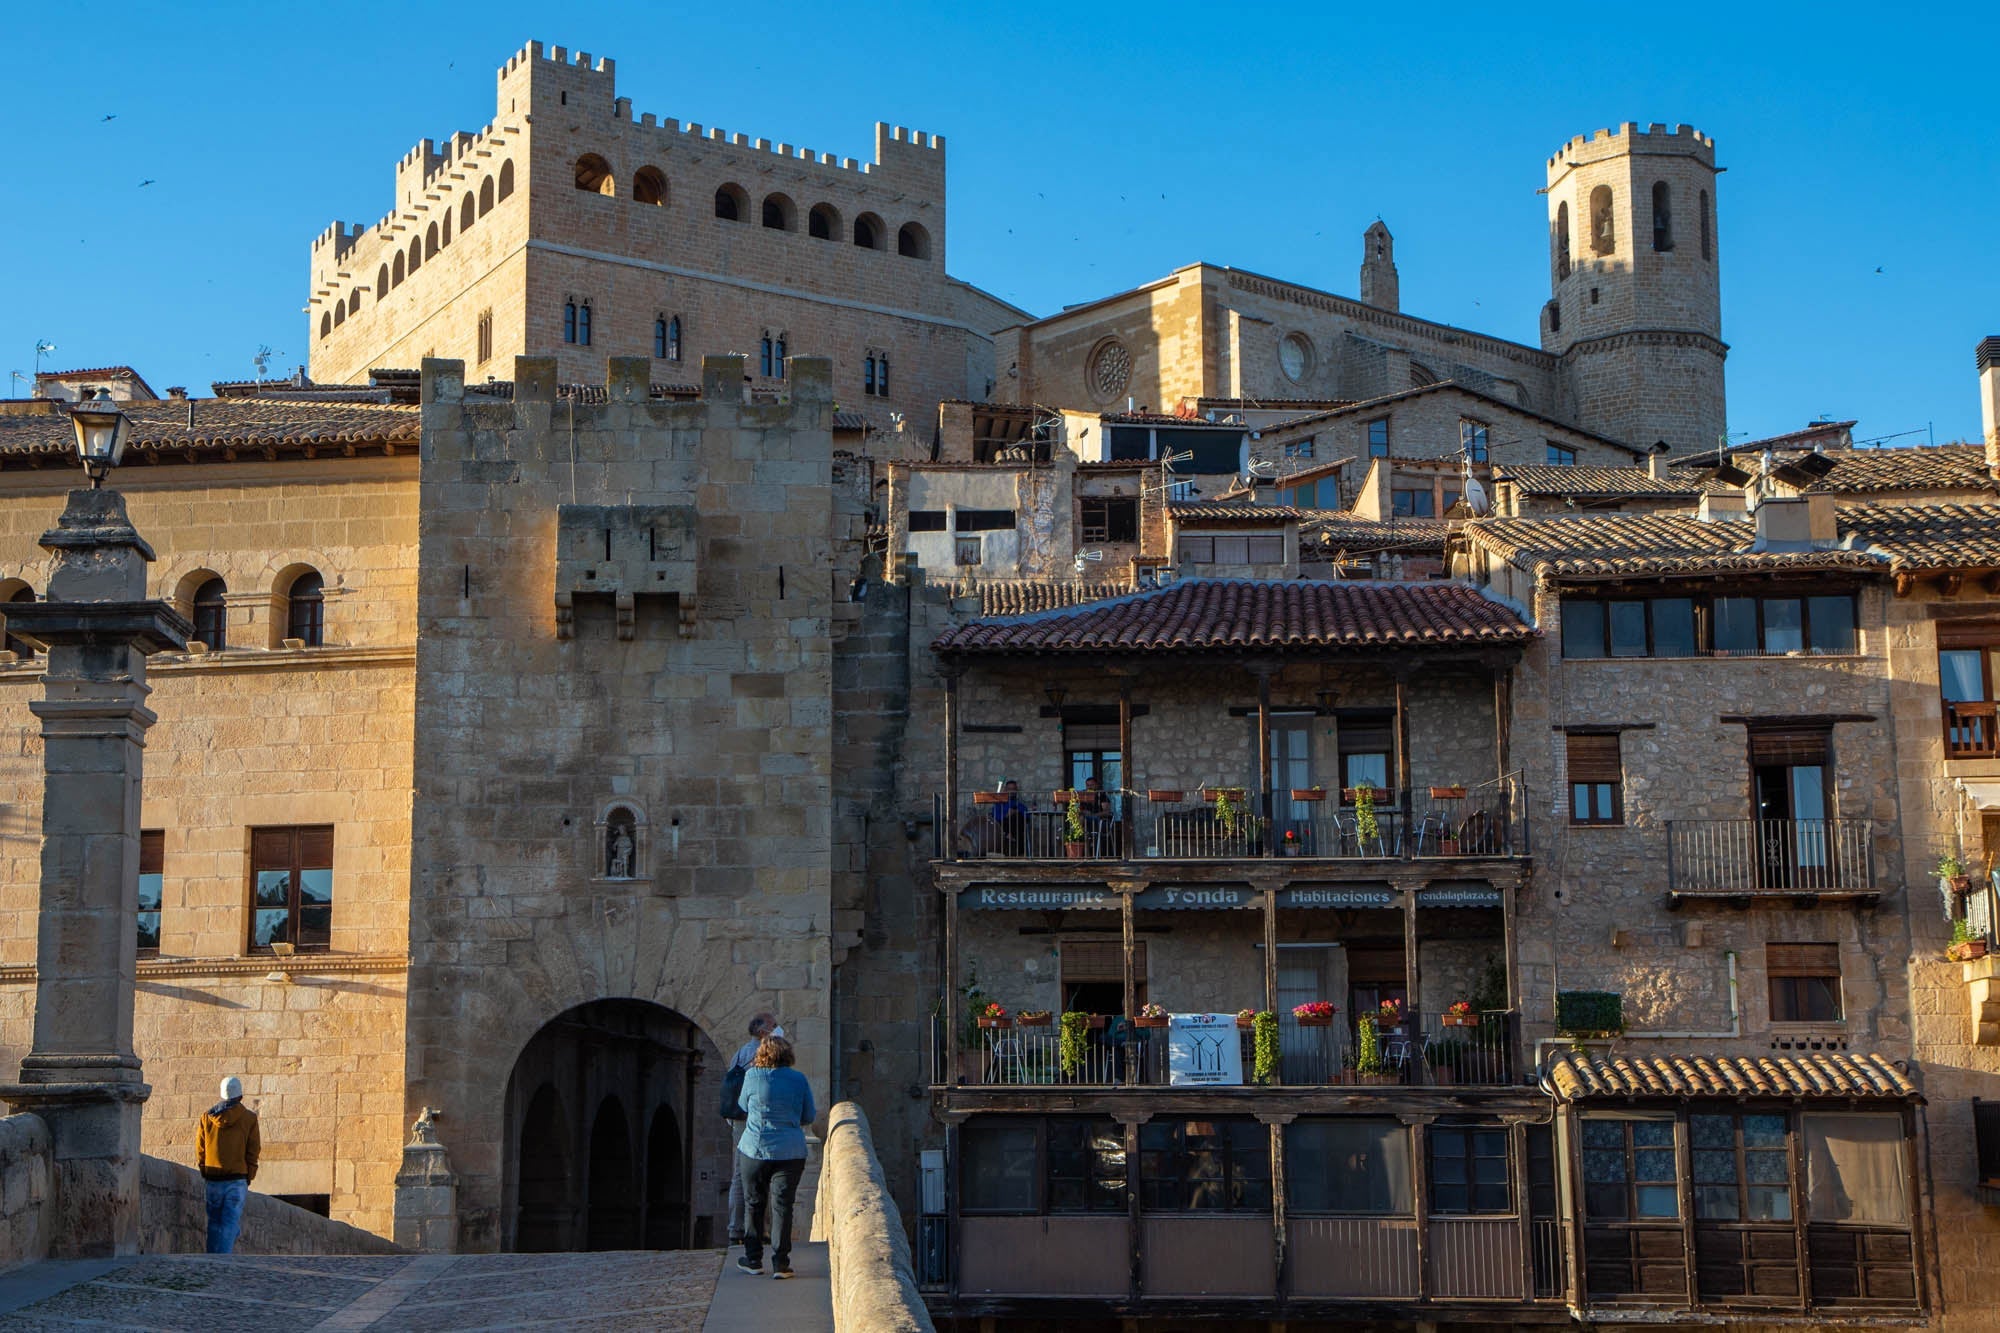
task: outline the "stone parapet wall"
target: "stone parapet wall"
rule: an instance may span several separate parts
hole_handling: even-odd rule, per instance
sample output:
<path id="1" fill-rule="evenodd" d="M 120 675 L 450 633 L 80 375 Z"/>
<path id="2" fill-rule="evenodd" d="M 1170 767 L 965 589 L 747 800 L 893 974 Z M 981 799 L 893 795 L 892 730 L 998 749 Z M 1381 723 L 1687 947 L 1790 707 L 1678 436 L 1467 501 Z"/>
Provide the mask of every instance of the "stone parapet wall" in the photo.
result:
<path id="1" fill-rule="evenodd" d="M 867 1117 L 857 1105 L 846 1101 L 835 1106 L 829 1116 L 812 1237 L 827 1242 L 834 1329 L 854 1333 L 914 1333 L 935 1328 L 916 1287 L 909 1242 L 888 1191 L 872 1144 Z"/>
<path id="2" fill-rule="evenodd" d="M 37 1262 L 46 1257 L 52 1218 L 51 1143 L 48 1128 L 41 1118 L 31 1113 L 0 1117 L 0 1270 L 19 1264 Z"/>
<path id="3" fill-rule="evenodd" d="M 246 1201 L 237 1253 L 266 1255 L 397 1254 L 405 1252 L 380 1236 L 313 1213 L 252 1190 Z M 142 1163 L 140 1222 L 142 1251 L 149 1254 L 200 1253 L 206 1250 L 206 1187 L 202 1176 L 190 1168 L 149 1156 Z"/>

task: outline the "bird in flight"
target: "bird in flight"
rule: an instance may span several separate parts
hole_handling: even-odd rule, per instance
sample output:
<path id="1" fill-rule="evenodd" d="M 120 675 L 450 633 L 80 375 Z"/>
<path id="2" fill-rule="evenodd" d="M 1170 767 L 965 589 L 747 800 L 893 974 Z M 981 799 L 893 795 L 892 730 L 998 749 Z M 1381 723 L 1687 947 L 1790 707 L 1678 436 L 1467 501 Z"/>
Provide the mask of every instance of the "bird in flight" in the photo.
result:
<path id="1" fill-rule="evenodd" d="M 144 188 L 156 182 L 154 178 L 150 178 L 141 181 L 138 188 Z"/>
<path id="2" fill-rule="evenodd" d="M 116 112 L 111 114 L 108 114 L 102 117 L 102 122 L 108 122 L 117 118 Z"/>
<path id="3" fill-rule="evenodd" d="M 1878 266 L 1875 270 L 1875 274 L 1883 274 L 1884 270 L 1882 266 Z"/>

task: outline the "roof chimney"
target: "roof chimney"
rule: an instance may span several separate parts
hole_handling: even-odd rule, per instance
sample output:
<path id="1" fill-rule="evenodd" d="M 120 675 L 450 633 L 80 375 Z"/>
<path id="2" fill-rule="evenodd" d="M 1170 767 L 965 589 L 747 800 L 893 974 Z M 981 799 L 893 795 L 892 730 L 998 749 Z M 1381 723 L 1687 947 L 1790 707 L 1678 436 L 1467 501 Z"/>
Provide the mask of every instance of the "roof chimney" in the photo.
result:
<path id="1" fill-rule="evenodd" d="M 1761 551 L 1793 551 L 1831 548 L 1838 538 L 1834 496 L 1819 494 L 1793 497 L 1764 496 L 1755 508 L 1756 540 L 1753 549 Z"/>
<path id="2" fill-rule="evenodd" d="M 1661 440 L 1655 443 L 1646 461 L 1646 465 L 1649 476 L 1655 480 L 1667 480 L 1667 456 L 1672 446 L 1668 442 Z"/>
<path id="3" fill-rule="evenodd" d="M 1979 375 L 1983 436 L 1988 472 L 2000 477 L 2000 336 L 1987 336 L 1976 347 L 1976 364 Z"/>
<path id="4" fill-rule="evenodd" d="M 168 400 L 185 400 L 189 394 L 186 386 L 168 386 L 167 391 Z"/>

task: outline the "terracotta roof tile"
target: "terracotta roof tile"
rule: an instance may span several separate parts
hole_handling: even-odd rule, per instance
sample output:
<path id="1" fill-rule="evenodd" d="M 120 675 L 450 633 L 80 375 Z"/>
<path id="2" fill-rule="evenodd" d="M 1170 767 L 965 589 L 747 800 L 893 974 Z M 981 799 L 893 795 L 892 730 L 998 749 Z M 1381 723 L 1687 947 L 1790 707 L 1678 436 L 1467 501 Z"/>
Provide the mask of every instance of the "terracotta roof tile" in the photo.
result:
<path id="1" fill-rule="evenodd" d="M 1013 616 L 1040 612 L 1125 596 L 1134 590 L 1129 583 L 1018 579 L 1014 580 L 987 580 L 944 585 L 952 597 L 979 596 L 982 617 Z"/>
<path id="2" fill-rule="evenodd" d="M 1755 521 L 1708 522 L 1688 514 L 1583 514 L 1540 518 L 1477 519 L 1464 525 L 1465 538 L 1517 566 L 1557 578 L 1649 574 L 1700 574 L 1885 568 L 1884 557 L 1864 550 L 1828 549 L 1757 551 Z"/>
<path id="3" fill-rule="evenodd" d="M 1250 522 L 1269 524 L 1296 521 L 1303 517 L 1303 511 L 1295 507 L 1227 501 L 1177 501 L 1169 503 L 1168 512 L 1176 524 Z"/>
<path id="4" fill-rule="evenodd" d="M 1345 549 L 1390 550 L 1417 548 L 1441 549 L 1454 526 L 1445 520 L 1404 518 L 1381 521 L 1362 518 L 1345 511 L 1323 511 L 1309 517 L 1301 532 L 1302 540 L 1316 541 L 1326 546 Z"/>
<path id="5" fill-rule="evenodd" d="M 1921 1100 L 1920 1092 L 1903 1067 L 1877 1054 L 1817 1052 L 1792 1056 L 1714 1056 L 1580 1055 L 1564 1052 L 1551 1058 L 1543 1079 L 1563 1101 L 1618 1098 L 1767 1097 L 1794 1099 L 1836 1099 Z"/>
<path id="6" fill-rule="evenodd" d="M 356 443 L 416 444 L 420 433 L 420 408 L 373 403 L 309 403 L 250 398 L 182 401 L 168 400 L 123 403 L 118 405 L 132 423 L 127 447 L 138 451 Z M 0 456 L 74 455 L 73 431 L 66 413 L 0 416 Z"/>
<path id="7" fill-rule="evenodd" d="M 1835 464 L 1834 469 L 1809 488 L 1812 492 L 1857 493 L 1921 490 L 1959 490 L 1990 495 L 2000 488 L 1986 467 L 1985 449 L 1981 445 L 1953 444 L 1944 446 L 1840 451 L 1823 455 Z"/>
<path id="8" fill-rule="evenodd" d="M 1646 469 L 1608 466 L 1500 465 L 1493 470 L 1496 482 L 1507 482 L 1526 495 L 1595 498 L 1652 497 L 1676 497 L 1697 498 L 1704 490 L 1700 483 L 1683 476 L 1664 479 L 1654 478 Z"/>
<path id="9" fill-rule="evenodd" d="M 1253 649 L 1275 651 L 1515 644 L 1537 635 L 1513 611 L 1462 583 L 1364 584 L 1306 581 L 1183 580 L 1166 588 L 1060 610 L 974 621 L 942 635 L 932 646 L 941 653 L 1160 652 Z"/>
<path id="10" fill-rule="evenodd" d="M 581 404 L 600 404 L 610 402 L 608 386 L 601 384 L 585 384 L 565 383 L 557 386 L 557 400 L 574 400 Z M 511 400 L 516 387 L 512 381 L 490 380 L 479 383 L 467 383 L 463 388 L 468 398 L 480 396 Z M 650 397 L 656 399 L 694 399 L 700 396 L 700 386 L 656 382 L 649 385 Z"/>
<path id="11" fill-rule="evenodd" d="M 1840 527 L 1853 541 L 1887 557 L 1891 570 L 2000 569 L 2000 503 L 1988 504 L 1871 505 L 1843 507 L 1839 512 Z"/>

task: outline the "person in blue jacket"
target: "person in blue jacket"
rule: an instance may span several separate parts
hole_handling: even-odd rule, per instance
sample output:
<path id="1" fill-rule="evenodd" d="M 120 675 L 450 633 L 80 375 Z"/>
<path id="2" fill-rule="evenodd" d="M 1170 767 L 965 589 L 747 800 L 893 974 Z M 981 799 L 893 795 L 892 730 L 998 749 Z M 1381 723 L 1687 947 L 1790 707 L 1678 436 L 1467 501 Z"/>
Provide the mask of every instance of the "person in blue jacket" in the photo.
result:
<path id="1" fill-rule="evenodd" d="M 773 1279 L 792 1277 L 790 1256 L 795 1196 L 806 1165 L 805 1127 L 816 1118 L 816 1109 L 807 1079 L 795 1069 L 792 1044 L 781 1036 L 764 1037 L 751 1067 L 746 1071 L 739 1101 L 748 1118 L 737 1146 L 736 1170 L 744 1191 L 744 1251 L 736 1266 L 745 1273 L 762 1274 L 762 1249 L 770 1244 Z"/>

